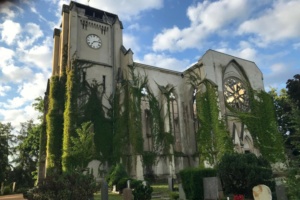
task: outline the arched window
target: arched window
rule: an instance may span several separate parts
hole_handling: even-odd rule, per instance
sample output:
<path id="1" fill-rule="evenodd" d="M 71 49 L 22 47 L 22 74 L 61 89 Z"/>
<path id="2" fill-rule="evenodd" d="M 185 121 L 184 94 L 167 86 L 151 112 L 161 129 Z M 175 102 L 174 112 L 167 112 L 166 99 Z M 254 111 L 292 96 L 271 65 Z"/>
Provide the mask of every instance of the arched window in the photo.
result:
<path id="1" fill-rule="evenodd" d="M 193 110 L 192 115 L 194 124 L 194 128 L 195 132 L 197 132 L 199 128 L 199 123 L 197 115 L 197 101 L 196 97 L 197 91 L 196 87 L 193 91 L 192 98 L 192 106 Z"/>
<path id="2" fill-rule="evenodd" d="M 247 111 L 249 108 L 249 99 L 247 89 L 244 83 L 240 80 L 236 78 L 232 77 L 230 77 L 224 81 L 224 95 L 226 103 L 231 107 L 238 110 L 243 111 Z"/>
<path id="3" fill-rule="evenodd" d="M 175 95 L 171 92 L 169 97 L 170 103 L 170 118 L 171 125 L 170 130 L 171 128 L 174 137 L 175 143 L 175 151 L 180 152 L 181 150 L 181 145 L 180 132 L 179 121 L 178 104 Z"/>
<path id="4" fill-rule="evenodd" d="M 143 87 L 141 90 L 142 97 L 141 101 L 142 123 L 142 128 L 144 143 L 144 150 L 148 151 L 152 151 L 152 144 L 151 125 L 151 115 L 149 103 L 148 94 L 147 88 Z"/>

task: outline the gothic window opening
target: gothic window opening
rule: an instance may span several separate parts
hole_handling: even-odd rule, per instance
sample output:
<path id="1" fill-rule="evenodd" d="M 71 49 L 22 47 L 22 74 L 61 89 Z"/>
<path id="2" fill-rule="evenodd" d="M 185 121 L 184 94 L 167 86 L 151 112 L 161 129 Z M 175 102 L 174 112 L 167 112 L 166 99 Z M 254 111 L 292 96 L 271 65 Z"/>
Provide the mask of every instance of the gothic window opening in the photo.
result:
<path id="1" fill-rule="evenodd" d="M 197 91 L 196 87 L 193 91 L 192 98 L 192 103 L 193 113 L 192 111 L 193 117 L 192 115 L 193 119 L 194 127 L 195 132 L 197 132 L 199 128 L 199 123 L 197 115 L 197 102 L 196 97 Z"/>
<path id="2" fill-rule="evenodd" d="M 169 97 L 170 103 L 170 117 L 171 125 L 170 129 L 172 130 L 174 136 L 175 144 L 175 151 L 180 152 L 181 150 L 180 132 L 179 125 L 179 121 L 178 104 L 175 95 L 171 92 Z"/>
<path id="3" fill-rule="evenodd" d="M 104 94 L 106 90 L 106 77 L 104 74 L 102 77 L 103 90 Z"/>
<path id="4" fill-rule="evenodd" d="M 152 151 L 152 143 L 151 124 L 151 115 L 149 103 L 148 94 L 147 88 L 143 87 L 141 90 L 142 97 L 141 102 L 142 120 L 142 127 L 144 142 L 144 149 L 147 151 Z"/>
<path id="5" fill-rule="evenodd" d="M 151 127 L 151 115 L 150 111 L 151 110 L 145 109 L 145 123 L 147 143 L 148 149 L 150 151 L 152 151 L 152 142 Z"/>
<path id="6" fill-rule="evenodd" d="M 245 86 L 241 80 L 232 77 L 225 80 L 224 85 L 224 95 L 226 103 L 231 107 L 237 110 L 243 111 L 247 111 L 249 108 L 249 99 L 247 90 Z"/>

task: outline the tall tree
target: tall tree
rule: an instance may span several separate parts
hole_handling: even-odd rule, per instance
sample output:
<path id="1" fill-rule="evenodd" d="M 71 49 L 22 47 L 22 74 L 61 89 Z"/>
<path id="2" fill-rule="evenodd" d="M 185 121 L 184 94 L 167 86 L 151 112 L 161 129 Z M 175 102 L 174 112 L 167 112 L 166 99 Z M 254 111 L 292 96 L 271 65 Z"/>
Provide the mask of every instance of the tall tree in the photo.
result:
<path id="1" fill-rule="evenodd" d="M 275 88 L 271 88 L 271 89 L 269 92 L 269 94 L 273 97 L 274 105 L 276 112 L 277 117 L 277 121 L 279 128 L 279 130 L 285 138 L 287 135 L 285 134 L 292 132 L 292 130 L 290 116 L 291 110 L 292 112 L 291 102 L 287 93 L 287 90 L 285 89 L 281 89 L 279 93 L 277 91 Z"/>
<path id="2" fill-rule="evenodd" d="M 40 135 L 43 130 L 43 101 L 42 97 L 37 97 L 32 105 L 35 110 L 39 112 L 39 117 L 38 115 L 39 122 L 35 123 L 31 120 L 21 123 L 21 128 L 18 133 L 16 137 L 17 141 L 13 149 L 16 155 L 13 160 L 14 164 L 14 169 L 10 177 L 10 181 L 17 181 L 19 187 L 32 187 L 35 181 L 37 173 L 37 164 L 39 156 L 39 145 Z"/>
<path id="3" fill-rule="evenodd" d="M 288 79 L 288 81 L 286 83 L 287 93 L 292 101 L 294 101 L 299 111 L 300 109 L 300 74 L 296 74 L 293 79 Z"/>
<path id="4" fill-rule="evenodd" d="M 10 123 L 1 123 L 0 121 L 0 183 L 5 182 L 7 178 L 7 176 L 10 170 L 9 157 L 10 154 L 11 156 L 11 143 L 13 143 L 14 139 L 12 132 L 13 128 Z"/>
<path id="5" fill-rule="evenodd" d="M 297 177 L 300 177 L 300 74 L 296 74 L 293 79 L 289 79 L 286 83 L 286 90 L 284 89 L 281 90 L 279 96 L 274 88 L 270 92 L 274 99 L 279 128 L 284 135 L 286 139 L 286 147 L 289 164 L 287 176 L 287 183 L 286 181 L 288 191 L 289 199 L 300 199 L 300 192 L 298 188 L 300 187 L 300 179 Z"/>
<path id="6" fill-rule="evenodd" d="M 21 123 L 21 129 L 18 135 L 17 134 L 17 139 L 18 143 L 14 149 L 17 155 L 14 161 L 16 166 L 15 171 L 16 173 L 14 177 L 18 183 L 24 187 L 32 187 L 36 178 L 37 165 L 39 149 L 39 137 L 43 127 L 39 124 L 34 124 L 32 120 L 30 120 L 24 123 Z"/>

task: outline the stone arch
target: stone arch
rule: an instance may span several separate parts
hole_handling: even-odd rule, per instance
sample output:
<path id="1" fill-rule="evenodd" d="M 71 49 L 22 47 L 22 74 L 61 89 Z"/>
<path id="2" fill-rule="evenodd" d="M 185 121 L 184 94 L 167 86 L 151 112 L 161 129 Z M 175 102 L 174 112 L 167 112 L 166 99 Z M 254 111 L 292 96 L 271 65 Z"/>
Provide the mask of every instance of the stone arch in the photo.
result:
<path id="1" fill-rule="evenodd" d="M 246 132 L 246 133 L 243 140 L 243 145 L 244 153 L 253 153 L 254 150 L 252 137 L 251 136 L 250 134 Z"/>
<path id="2" fill-rule="evenodd" d="M 170 131 L 171 129 L 174 137 L 174 147 L 175 151 L 180 152 L 182 151 L 181 142 L 180 126 L 179 111 L 179 104 L 178 97 L 179 97 L 175 89 L 170 93 L 169 97 L 170 113 L 170 120 L 171 124 Z"/>
<path id="3" fill-rule="evenodd" d="M 249 80 L 247 75 L 245 71 L 241 65 L 234 59 L 233 59 L 224 67 L 223 72 L 223 83 L 224 81 L 224 80 L 230 77 L 234 77 L 239 79 L 245 83 L 249 84 Z"/>

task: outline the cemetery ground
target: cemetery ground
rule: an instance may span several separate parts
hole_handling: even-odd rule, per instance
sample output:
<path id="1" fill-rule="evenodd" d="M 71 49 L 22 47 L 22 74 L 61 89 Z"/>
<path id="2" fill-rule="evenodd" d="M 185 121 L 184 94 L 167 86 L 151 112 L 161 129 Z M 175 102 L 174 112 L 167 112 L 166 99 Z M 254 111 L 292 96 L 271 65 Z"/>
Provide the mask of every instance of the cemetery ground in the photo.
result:
<path id="1" fill-rule="evenodd" d="M 156 196 L 156 195 L 161 197 L 168 198 L 170 194 L 170 192 L 167 184 L 154 184 L 150 186 L 154 189 L 153 190 L 152 197 Z M 123 200 L 123 196 L 117 193 L 112 193 L 110 190 L 109 193 L 109 200 Z M 94 200 L 101 200 L 101 192 L 100 194 L 99 192 L 94 194 Z M 176 183 L 174 186 L 174 188 L 178 188 Z"/>

